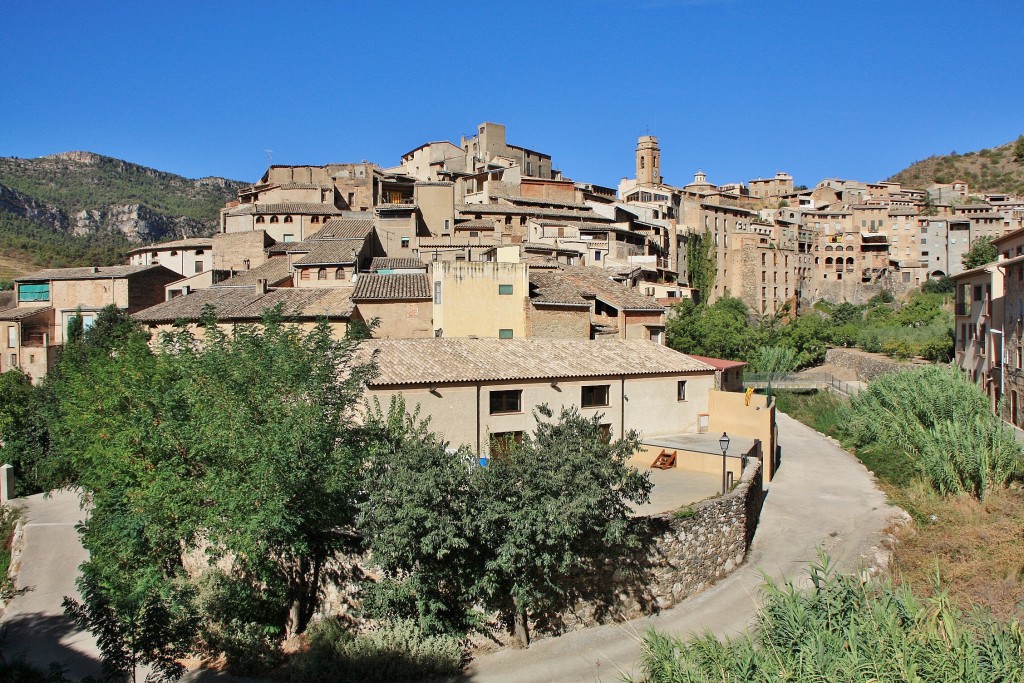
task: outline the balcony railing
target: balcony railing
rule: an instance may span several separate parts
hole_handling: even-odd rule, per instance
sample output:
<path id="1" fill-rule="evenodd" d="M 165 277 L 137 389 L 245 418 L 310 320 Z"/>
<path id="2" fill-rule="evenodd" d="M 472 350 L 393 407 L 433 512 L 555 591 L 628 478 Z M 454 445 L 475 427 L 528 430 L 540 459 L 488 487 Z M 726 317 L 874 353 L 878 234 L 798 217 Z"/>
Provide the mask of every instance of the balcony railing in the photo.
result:
<path id="1" fill-rule="evenodd" d="M 965 317 L 969 316 L 969 312 L 970 308 L 966 302 L 957 302 L 955 305 L 955 315 L 958 316 Z"/>

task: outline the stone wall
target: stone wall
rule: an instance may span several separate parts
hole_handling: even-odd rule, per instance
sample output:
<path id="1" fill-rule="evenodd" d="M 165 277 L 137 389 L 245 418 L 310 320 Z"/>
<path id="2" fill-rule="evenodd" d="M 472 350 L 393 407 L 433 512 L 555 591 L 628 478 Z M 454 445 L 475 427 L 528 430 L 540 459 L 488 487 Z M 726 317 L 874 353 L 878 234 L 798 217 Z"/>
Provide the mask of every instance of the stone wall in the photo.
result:
<path id="1" fill-rule="evenodd" d="M 858 349 L 838 348 L 827 349 L 825 360 L 825 364 L 852 370 L 856 372 L 859 381 L 871 381 L 884 374 L 898 370 L 911 367 L 921 363 L 909 362 L 901 362 L 880 354 L 869 353 Z"/>
<path id="2" fill-rule="evenodd" d="M 579 578 L 574 595 L 574 608 L 560 614 L 537 616 L 534 633 L 553 635 L 598 624 L 623 621 L 666 609 L 707 588 L 734 570 L 744 559 L 757 526 L 762 504 L 762 473 L 760 461 L 752 460 L 748 465 L 739 484 L 726 495 L 690 505 L 693 515 L 685 519 L 672 512 L 637 518 L 643 549 L 631 557 L 610 561 L 604 569 Z"/>

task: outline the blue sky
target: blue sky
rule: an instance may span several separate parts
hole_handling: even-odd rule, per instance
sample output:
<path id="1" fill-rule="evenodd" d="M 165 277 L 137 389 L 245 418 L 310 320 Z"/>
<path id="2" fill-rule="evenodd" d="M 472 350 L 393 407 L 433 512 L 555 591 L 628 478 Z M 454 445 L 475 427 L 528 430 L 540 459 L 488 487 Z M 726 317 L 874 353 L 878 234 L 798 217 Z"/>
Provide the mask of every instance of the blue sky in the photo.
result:
<path id="1" fill-rule="evenodd" d="M 1024 131 L 1024 2 L 942 2 L 689 0 L 492 2 L 32 2 L 15 0 L 4 7 L 0 30 L 0 156 L 32 157 L 72 149 L 89 150 L 193 177 L 216 175 L 251 181 L 262 175 L 271 149 L 274 163 L 301 164 L 370 160 L 385 166 L 396 165 L 401 154 L 428 140 L 457 139 L 486 119 L 507 124 L 509 142 L 550 153 L 556 166 L 574 179 L 612 185 L 632 171 L 636 138 L 647 131 L 660 137 L 666 181 L 683 184 L 701 167 L 717 183 L 744 181 L 785 169 L 808 186 L 827 176 L 879 180 L 930 154 L 972 150 L 1008 142 Z"/>

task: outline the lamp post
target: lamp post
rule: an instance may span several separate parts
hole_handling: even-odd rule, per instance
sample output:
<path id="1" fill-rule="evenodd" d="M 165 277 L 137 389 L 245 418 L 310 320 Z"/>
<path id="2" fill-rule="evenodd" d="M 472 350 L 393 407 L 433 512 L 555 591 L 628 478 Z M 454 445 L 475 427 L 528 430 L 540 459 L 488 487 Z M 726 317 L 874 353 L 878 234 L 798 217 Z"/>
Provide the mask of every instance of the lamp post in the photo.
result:
<path id="1" fill-rule="evenodd" d="M 719 444 L 722 451 L 722 494 L 725 495 L 727 488 L 727 475 L 726 471 L 727 467 L 727 452 L 730 442 L 730 438 L 724 431 L 719 440 Z"/>

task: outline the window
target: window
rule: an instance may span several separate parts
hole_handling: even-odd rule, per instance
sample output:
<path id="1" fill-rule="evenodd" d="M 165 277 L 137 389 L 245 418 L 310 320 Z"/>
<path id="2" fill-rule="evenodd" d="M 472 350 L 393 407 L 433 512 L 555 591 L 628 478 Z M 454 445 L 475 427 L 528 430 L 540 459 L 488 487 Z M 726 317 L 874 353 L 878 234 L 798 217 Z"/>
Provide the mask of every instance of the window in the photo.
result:
<path id="1" fill-rule="evenodd" d="M 310 270 L 305 268 L 304 268 L 300 270 L 300 279 L 305 280 L 311 279 L 310 278 Z"/>
<path id="2" fill-rule="evenodd" d="M 595 261 L 601 261 L 601 253 L 602 252 L 599 251 L 595 252 Z"/>
<path id="3" fill-rule="evenodd" d="M 345 280 L 346 275 L 344 269 L 339 267 L 335 271 L 334 276 L 336 280 Z"/>
<path id="4" fill-rule="evenodd" d="M 293 221 L 292 215 L 291 217 L 290 215 L 284 217 L 284 223 L 292 223 Z"/>
<path id="5" fill-rule="evenodd" d="M 319 216 L 313 216 L 310 218 L 310 222 L 313 223 L 318 223 L 321 221 L 320 220 Z"/>
<path id="6" fill-rule="evenodd" d="M 269 223 L 277 223 L 279 222 L 279 218 L 276 216 L 271 216 Z"/>
<path id="7" fill-rule="evenodd" d="M 498 291 L 499 295 L 513 295 L 513 284 L 499 284 Z"/>
<path id="8" fill-rule="evenodd" d="M 410 244 L 410 238 L 406 237 L 402 237 L 401 240 L 401 248 L 409 248 Z"/>
<path id="9" fill-rule="evenodd" d="M 12 367 L 17 366 L 17 355 L 15 354 L 10 354 L 10 366 Z"/>
<path id="10" fill-rule="evenodd" d="M 599 427 L 601 435 L 601 438 L 604 443 L 610 443 L 612 436 L 612 427 L 610 423 L 602 424 Z"/>
<path id="11" fill-rule="evenodd" d="M 505 458 L 513 452 L 515 446 L 523 443 L 524 431 L 494 432 L 489 436 L 489 453 L 492 458 Z"/>
<path id="12" fill-rule="evenodd" d="M 200 260 L 194 262 L 194 271 L 197 275 L 198 274 L 203 272 L 203 262 Z"/>
<path id="13" fill-rule="evenodd" d="M 521 390 L 495 390 L 489 392 L 490 414 L 514 413 L 521 412 Z"/>
<path id="14" fill-rule="evenodd" d="M 686 390 L 687 380 L 682 380 L 677 382 L 677 401 L 687 401 Z"/>
<path id="15" fill-rule="evenodd" d="M 294 234 L 284 234 L 283 237 L 283 242 L 288 243 L 293 242 L 295 241 Z"/>
<path id="16" fill-rule="evenodd" d="M 327 269 L 322 267 L 318 269 L 317 276 L 317 280 L 327 280 Z"/>
<path id="17" fill-rule="evenodd" d="M 49 291 L 50 287 L 48 282 L 44 284 L 22 284 L 18 285 L 18 301 L 48 301 L 50 298 Z"/>
<path id="18" fill-rule="evenodd" d="M 441 304 L 441 281 L 435 281 L 434 286 L 434 304 Z"/>
<path id="19" fill-rule="evenodd" d="M 265 218 L 262 216 L 257 216 L 255 220 L 255 223 L 259 223 L 260 224 L 265 223 Z"/>
<path id="20" fill-rule="evenodd" d="M 508 329 L 502 328 L 504 329 L 499 329 L 499 339 L 513 339 L 513 329 Z"/>
<path id="21" fill-rule="evenodd" d="M 450 219 L 444 219 L 444 230 L 448 230 L 450 227 Z"/>
<path id="22" fill-rule="evenodd" d="M 17 326 L 12 325 L 7 328 L 7 344 L 8 348 L 17 348 Z"/>
<path id="23" fill-rule="evenodd" d="M 581 387 L 581 407 L 586 408 L 608 406 L 609 402 L 609 385 L 593 385 Z"/>

